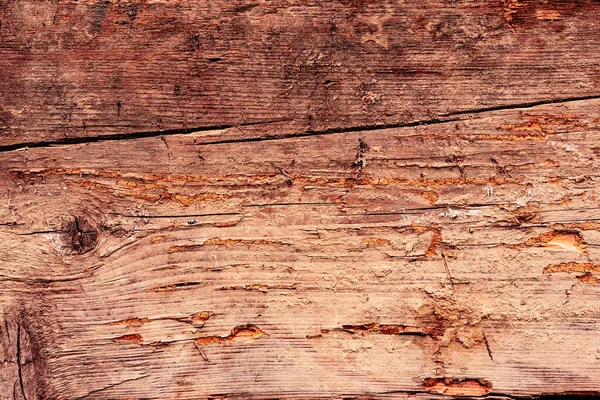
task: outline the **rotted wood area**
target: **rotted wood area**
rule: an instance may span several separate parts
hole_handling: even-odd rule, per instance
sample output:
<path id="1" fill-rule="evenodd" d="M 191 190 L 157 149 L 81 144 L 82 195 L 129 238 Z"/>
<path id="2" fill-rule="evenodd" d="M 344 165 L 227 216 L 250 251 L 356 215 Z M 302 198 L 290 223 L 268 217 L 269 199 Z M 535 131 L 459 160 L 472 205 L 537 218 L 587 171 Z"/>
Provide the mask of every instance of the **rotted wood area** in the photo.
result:
<path id="1" fill-rule="evenodd" d="M 0 399 L 397 398 L 495 398 L 582 397 L 600 394 L 600 231 L 598 174 L 600 147 L 599 3 L 591 1 L 316 2 L 306 1 L 14 1 L 0 2 L 0 350 Z"/>

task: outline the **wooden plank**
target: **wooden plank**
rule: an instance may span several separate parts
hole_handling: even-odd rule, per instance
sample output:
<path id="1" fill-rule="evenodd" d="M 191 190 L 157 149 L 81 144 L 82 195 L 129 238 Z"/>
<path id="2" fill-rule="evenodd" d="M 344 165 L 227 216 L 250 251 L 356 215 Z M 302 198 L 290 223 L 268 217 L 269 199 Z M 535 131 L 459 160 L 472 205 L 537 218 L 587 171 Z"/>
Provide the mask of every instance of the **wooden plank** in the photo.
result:
<path id="1" fill-rule="evenodd" d="M 5 149 L 49 143 L 85 142 L 111 135 L 149 136 L 235 126 L 239 129 L 225 131 L 231 136 L 197 140 L 227 140 L 238 138 L 303 134 L 307 132 L 428 121 L 467 111 L 597 96 L 600 83 L 597 16 L 600 12 L 600 3 L 592 0 L 560 2 L 509 0 L 448 2 L 444 1 L 258 1 L 193 0 L 159 1 L 84 0 L 80 1 L 19 0 L 0 2 L 0 145 Z M 272 123 L 253 130 L 252 123 Z"/>
<path id="2" fill-rule="evenodd" d="M 600 100 L 589 100 L 461 115 L 459 120 L 407 127 L 309 135 L 305 137 L 202 144 L 206 132 L 14 150 L 1 152 L 0 255 L 1 337 L 3 398 L 102 399 L 125 398 L 313 398 L 318 397 L 399 398 L 449 396 L 528 397 L 551 393 L 598 393 L 600 385 L 598 298 L 600 289 L 598 195 Z M 213 133 L 226 137 L 233 128 Z"/>

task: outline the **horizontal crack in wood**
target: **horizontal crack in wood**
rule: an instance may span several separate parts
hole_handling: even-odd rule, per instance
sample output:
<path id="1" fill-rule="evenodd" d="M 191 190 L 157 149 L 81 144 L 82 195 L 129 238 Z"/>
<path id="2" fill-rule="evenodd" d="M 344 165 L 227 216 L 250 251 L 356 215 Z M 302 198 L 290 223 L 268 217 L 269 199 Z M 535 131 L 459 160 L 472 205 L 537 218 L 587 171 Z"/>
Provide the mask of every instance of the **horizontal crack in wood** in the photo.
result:
<path id="1" fill-rule="evenodd" d="M 278 135 L 209 141 L 195 144 L 199 146 L 233 143 L 254 142 L 280 140 L 303 137 L 366 131 L 375 131 L 395 128 L 412 127 L 423 125 L 433 125 L 460 121 L 459 116 L 472 115 L 496 111 L 519 109 L 525 109 L 537 106 L 600 99 L 599 95 L 562 98 L 523 103 L 496 106 L 474 109 L 470 109 L 441 114 L 434 118 L 391 124 L 380 124 L 333 128 L 321 130 L 310 130 L 302 132 Z M 228 124 L 190 128 L 171 129 L 128 133 L 124 134 L 113 134 L 79 137 L 69 137 L 48 141 L 26 142 L 0 146 L 0 152 L 6 152 L 18 150 L 24 148 L 49 147 L 61 145 L 93 143 L 95 142 L 128 140 L 175 135 L 183 135 L 201 132 L 219 131 L 232 128 L 284 122 L 286 120 L 267 120 L 237 124 Z"/>

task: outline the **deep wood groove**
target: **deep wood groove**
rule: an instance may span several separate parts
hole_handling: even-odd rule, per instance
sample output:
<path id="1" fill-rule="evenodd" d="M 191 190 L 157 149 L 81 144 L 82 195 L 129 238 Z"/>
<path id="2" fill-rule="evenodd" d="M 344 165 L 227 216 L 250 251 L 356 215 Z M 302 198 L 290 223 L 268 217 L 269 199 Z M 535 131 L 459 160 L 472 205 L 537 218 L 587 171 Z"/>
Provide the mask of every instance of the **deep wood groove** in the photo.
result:
<path id="1" fill-rule="evenodd" d="M 600 96 L 582 96 L 578 97 L 523 103 L 504 106 L 498 106 L 458 111 L 439 115 L 435 118 L 394 124 L 383 124 L 334 128 L 322 130 L 313 130 L 283 135 L 273 135 L 265 137 L 256 137 L 202 142 L 195 145 L 202 146 L 222 144 L 256 142 L 288 139 L 302 137 L 349 133 L 354 132 L 365 132 L 407 127 L 413 127 L 456 122 L 462 120 L 458 118 L 446 118 L 457 116 L 474 115 L 496 111 L 524 109 L 540 105 L 568 103 L 569 102 L 600 99 Z M 104 141 L 117 141 L 176 135 L 182 135 L 203 132 L 218 131 L 237 127 L 252 126 L 273 123 L 273 121 L 258 121 L 249 123 L 243 123 L 236 125 L 226 125 L 153 131 L 131 133 L 119 135 L 115 134 L 67 138 L 51 141 L 44 141 L 12 144 L 0 146 L 0 152 L 14 151 L 25 148 L 47 147 L 64 145 L 94 143 Z"/>

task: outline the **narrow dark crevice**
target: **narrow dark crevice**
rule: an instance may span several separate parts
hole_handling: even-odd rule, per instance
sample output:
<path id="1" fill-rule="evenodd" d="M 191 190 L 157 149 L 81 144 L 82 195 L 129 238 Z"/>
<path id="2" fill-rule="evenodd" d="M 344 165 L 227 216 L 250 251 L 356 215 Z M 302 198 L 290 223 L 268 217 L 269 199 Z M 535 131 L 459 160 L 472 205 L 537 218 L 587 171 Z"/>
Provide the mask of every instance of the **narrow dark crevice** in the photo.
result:
<path id="1" fill-rule="evenodd" d="M 197 143 L 197 146 L 201 146 L 222 144 L 245 143 L 281 140 L 314 136 L 321 136 L 337 134 L 341 134 L 359 132 L 368 132 L 391 129 L 442 124 L 461 121 L 461 118 L 452 118 L 440 119 L 436 117 L 432 119 L 420 120 L 402 123 L 362 125 L 350 127 L 331 128 L 322 130 L 310 130 L 302 132 L 277 135 L 263 136 L 247 138 L 236 138 Z"/>
<path id="2" fill-rule="evenodd" d="M 558 98 L 550 100 L 546 100 L 518 103 L 510 105 L 491 106 L 483 108 L 469 109 L 451 112 L 443 114 L 439 114 L 439 117 L 447 117 L 471 114 L 476 114 L 488 112 L 509 110 L 527 108 L 544 105 L 557 104 L 580 101 L 595 100 L 600 99 L 600 95 L 590 95 L 588 96 L 583 96 L 562 98 Z"/>
<path id="3" fill-rule="evenodd" d="M 194 214 L 181 214 L 165 215 L 167 214 L 161 215 L 138 215 L 115 213 L 107 213 L 110 215 L 115 215 L 126 218 L 137 218 L 150 219 L 173 218 L 181 218 L 200 217 L 223 216 L 237 216 L 242 215 L 241 213 L 231 212 L 227 212 L 225 213 L 216 213 Z"/>
<path id="4" fill-rule="evenodd" d="M 93 390 L 82 396 L 75 398 L 75 400 L 78 400 L 90 397 L 90 396 L 98 393 L 115 387 L 125 383 L 142 379 L 149 377 L 151 375 L 144 375 L 137 377 L 133 378 L 125 379 L 119 382 L 112 384 L 106 386 L 95 390 Z"/>
<path id="5" fill-rule="evenodd" d="M 250 123 L 234 125 L 224 125 L 179 129 L 128 133 L 124 134 L 111 134 L 81 137 L 71 137 L 59 139 L 51 141 L 29 142 L 0 146 L 0 152 L 6 152 L 13 151 L 25 148 L 35 148 L 79 144 L 94 143 L 106 141 L 111 141 L 132 140 L 146 138 L 190 134 L 194 133 L 228 129 L 236 127 L 240 127 L 273 123 L 268 121 Z M 304 137 L 356 132 L 384 130 L 387 129 L 439 124 L 460 121 L 460 118 L 445 119 L 433 118 L 435 119 L 421 120 L 404 123 L 387 124 L 362 125 L 353 127 L 333 128 L 321 130 L 310 130 L 302 132 L 246 138 L 237 138 L 203 142 L 196 143 L 196 146 L 202 146 L 220 144 L 243 143 L 279 140 Z"/>
<path id="6" fill-rule="evenodd" d="M 483 337 L 485 346 L 490 359 L 493 362 L 495 362 L 493 357 L 493 353 L 490 347 L 489 342 L 484 332 Z"/>
<path id="7" fill-rule="evenodd" d="M 264 207 L 287 206 L 337 206 L 337 203 L 319 202 L 291 202 L 289 203 L 270 203 L 252 204 L 242 205 L 243 208 L 260 207 Z"/>
<path id="8" fill-rule="evenodd" d="M 228 129 L 236 127 L 243 127 L 275 123 L 286 121 L 285 120 L 269 120 L 243 123 L 239 124 L 226 124 L 210 126 L 190 128 L 180 128 L 167 130 L 149 131 L 137 132 L 118 134 L 110 134 L 79 137 L 68 137 L 54 140 L 33 142 L 26 142 L 0 146 L 0 152 L 7 152 L 27 148 L 51 147 L 54 146 L 80 144 L 93 143 L 107 141 L 133 140 L 138 139 L 156 137 L 178 135 L 182 135 L 194 133 Z"/>
<path id="9" fill-rule="evenodd" d="M 441 114 L 433 118 L 406 122 L 387 124 L 373 124 L 348 127 L 339 127 L 320 130 L 310 130 L 302 132 L 246 138 L 234 138 L 196 143 L 197 146 L 251 142 L 271 141 L 324 135 L 374 131 L 398 128 L 443 124 L 464 120 L 463 116 L 475 115 L 489 112 L 520 109 L 525 109 L 537 106 L 566 103 L 571 102 L 600 99 L 600 95 L 591 95 L 589 96 L 573 97 L 495 106 L 457 111 Z M 0 152 L 7 152 L 27 148 L 49 147 L 63 145 L 92 143 L 106 141 L 134 140 L 136 139 L 177 135 L 182 135 L 194 133 L 228 129 L 238 127 L 253 126 L 288 121 L 285 119 L 260 121 L 237 124 L 226 124 L 201 127 L 127 133 L 121 134 L 111 134 L 81 137 L 70 137 L 47 141 L 26 142 L 0 146 Z"/>
<path id="10" fill-rule="evenodd" d="M 356 400 L 380 396 L 397 395 L 401 395 L 412 396 L 416 398 L 454 399 L 509 400 L 578 400 L 600 397 L 600 394 L 593 392 L 588 392 L 580 394 L 573 394 L 569 393 L 546 395 L 524 395 L 522 396 L 491 392 L 484 396 L 460 395 L 449 396 L 422 390 L 403 390 L 392 390 L 377 392 L 366 392 L 358 394 L 342 394 L 330 397 L 333 399 L 340 400 Z M 246 392 L 237 392 L 235 393 L 215 393 L 208 396 L 209 399 L 222 399 L 234 397 L 252 398 L 254 394 Z M 282 398 L 280 399 L 294 398 L 293 396 L 283 395 L 280 393 L 273 393 L 273 398 Z"/>
<path id="11" fill-rule="evenodd" d="M 18 236 L 26 236 L 42 234 L 47 234 L 58 233 L 56 234 L 66 233 L 66 231 L 60 231 L 58 230 L 52 229 L 50 230 L 38 231 L 34 231 L 22 233 L 17 233 Z"/>
<path id="12" fill-rule="evenodd" d="M 469 399 L 512 400 L 581 400 L 600 397 L 600 392 L 568 392 L 552 394 L 513 395 L 504 393 L 492 392 L 482 396 L 462 395 L 447 396 L 422 390 L 390 390 L 388 391 L 363 393 L 359 395 L 353 394 L 341 395 L 335 399 L 352 400 L 362 399 L 366 396 L 373 396 L 401 394 L 411 396 L 430 396 L 430 398 L 449 399 Z M 216 396 L 225 396 L 223 395 L 213 395 Z"/>
<path id="13" fill-rule="evenodd" d="M 21 328 L 20 324 L 17 324 L 17 332 L 16 345 L 17 349 L 16 358 L 17 363 L 18 375 L 20 387 L 22 393 L 23 399 L 27 400 L 27 398 L 25 392 L 23 381 L 22 371 L 21 354 Z"/>

